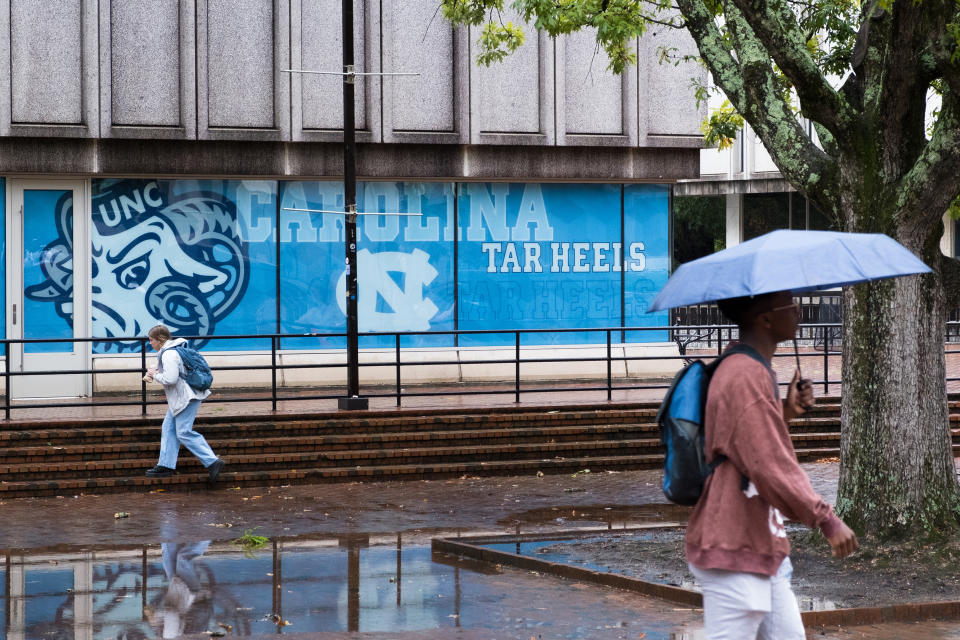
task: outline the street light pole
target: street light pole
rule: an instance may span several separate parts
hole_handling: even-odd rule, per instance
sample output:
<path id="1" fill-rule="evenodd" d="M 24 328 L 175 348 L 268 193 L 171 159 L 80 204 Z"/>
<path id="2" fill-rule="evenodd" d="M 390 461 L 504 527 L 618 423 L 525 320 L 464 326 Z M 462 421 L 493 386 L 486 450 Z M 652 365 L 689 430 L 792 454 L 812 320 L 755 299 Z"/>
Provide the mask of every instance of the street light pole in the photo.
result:
<path id="1" fill-rule="evenodd" d="M 355 89 L 353 0 L 342 0 L 343 105 L 344 219 L 346 274 L 347 366 L 347 395 L 338 399 L 338 409 L 359 410 L 368 409 L 369 400 L 359 396 L 358 278 L 357 251 L 355 106 Z"/>

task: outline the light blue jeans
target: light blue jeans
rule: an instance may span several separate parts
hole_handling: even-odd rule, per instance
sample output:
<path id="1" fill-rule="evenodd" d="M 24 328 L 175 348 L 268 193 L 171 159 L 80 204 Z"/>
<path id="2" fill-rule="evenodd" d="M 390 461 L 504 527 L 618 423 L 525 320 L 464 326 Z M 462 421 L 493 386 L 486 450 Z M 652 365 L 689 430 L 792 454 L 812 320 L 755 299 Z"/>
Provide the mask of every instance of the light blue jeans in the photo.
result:
<path id="1" fill-rule="evenodd" d="M 213 463 L 217 458 L 203 436 L 194 430 L 193 426 L 201 401 L 196 399 L 190 401 L 185 409 L 175 416 L 168 409 L 161 428 L 161 436 L 160 453 L 158 465 L 172 469 L 176 468 L 180 445 L 186 446 L 202 463 L 205 468 Z"/>

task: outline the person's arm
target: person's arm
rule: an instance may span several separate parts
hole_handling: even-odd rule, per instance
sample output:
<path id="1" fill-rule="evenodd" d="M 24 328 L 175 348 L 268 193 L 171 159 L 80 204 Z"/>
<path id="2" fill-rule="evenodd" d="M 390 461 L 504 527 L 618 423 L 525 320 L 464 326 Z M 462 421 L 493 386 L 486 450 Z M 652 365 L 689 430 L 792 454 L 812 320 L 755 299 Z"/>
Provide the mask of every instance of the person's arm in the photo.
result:
<path id="1" fill-rule="evenodd" d="M 731 438 L 728 455 L 734 463 L 752 482 L 763 499 L 791 519 L 798 520 L 812 528 L 820 529 L 830 542 L 834 555 L 849 555 L 857 546 L 856 536 L 834 513 L 832 508 L 814 491 L 808 477 L 799 464 L 789 439 L 782 436 L 786 431 L 779 403 L 771 396 L 766 380 L 745 376 L 740 381 L 737 392 L 743 394 L 740 412 L 735 421 L 736 427 Z"/>
<path id="2" fill-rule="evenodd" d="M 170 348 L 163 351 L 160 356 L 162 359 L 162 371 L 158 370 L 153 374 L 153 380 L 165 386 L 176 384 L 177 380 L 179 379 L 180 357 L 174 348 Z"/>

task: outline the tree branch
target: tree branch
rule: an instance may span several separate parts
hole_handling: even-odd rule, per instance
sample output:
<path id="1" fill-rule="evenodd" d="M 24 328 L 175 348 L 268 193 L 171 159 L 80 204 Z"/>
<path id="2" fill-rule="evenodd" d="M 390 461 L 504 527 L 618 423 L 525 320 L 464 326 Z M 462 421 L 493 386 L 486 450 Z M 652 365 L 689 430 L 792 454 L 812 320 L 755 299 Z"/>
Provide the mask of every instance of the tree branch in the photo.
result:
<path id="1" fill-rule="evenodd" d="M 677 4 L 687 21 L 687 28 L 696 42 L 702 58 L 711 72 L 716 83 L 723 91 L 734 107 L 742 114 L 746 107 L 743 91 L 743 85 L 739 65 L 732 55 L 711 13 L 701 0 L 678 0 Z"/>
<path id="2" fill-rule="evenodd" d="M 804 115 L 824 126 L 838 139 L 857 115 L 842 94 L 834 90 L 818 67 L 806 46 L 806 42 L 794 14 L 783 0 L 733 0 L 747 23 L 777 65 L 793 85 L 800 99 Z"/>
<path id="3" fill-rule="evenodd" d="M 940 113 L 931 138 L 912 167 L 897 183 L 898 196 L 896 204 L 899 220 L 910 219 L 919 220 L 920 224 L 932 224 L 941 217 L 960 191 L 956 178 L 960 171 L 960 96 L 952 91 L 944 94 Z"/>
<path id="4" fill-rule="evenodd" d="M 725 10 L 727 24 L 730 29 L 741 65 L 743 82 L 742 90 L 745 107 L 740 112 L 758 135 L 784 177 L 829 212 L 836 214 L 838 198 L 838 171 L 836 162 L 813 143 L 801 126 L 797 116 L 790 107 L 786 95 L 785 88 L 771 66 L 769 55 L 737 8 L 729 3 Z"/>

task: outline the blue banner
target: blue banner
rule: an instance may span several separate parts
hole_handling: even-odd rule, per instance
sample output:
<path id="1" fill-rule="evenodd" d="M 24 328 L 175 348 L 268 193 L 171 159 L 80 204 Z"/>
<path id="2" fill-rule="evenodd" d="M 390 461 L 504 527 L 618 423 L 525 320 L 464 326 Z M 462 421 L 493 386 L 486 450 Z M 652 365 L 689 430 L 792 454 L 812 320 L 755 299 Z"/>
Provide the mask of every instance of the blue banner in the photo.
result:
<path id="1" fill-rule="evenodd" d="M 624 186 L 624 234 L 627 248 L 624 288 L 625 326 L 666 326 L 670 324 L 668 311 L 646 313 L 654 297 L 665 284 L 670 274 L 669 228 L 669 187 L 662 185 L 635 184 Z M 624 342 L 667 342 L 669 338 L 667 331 L 627 331 Z"/>
<path id="2" fill-rule="evenodd" d="M 480 183 L 461 185 L 459 195 L 458 297 L 460 329 L 550 329 L 619 326 L 621 318 L 620 281 L 623 266 L 620 223 L 621 186 L 606 184 L 522 184 Z M 527 344 L 605 343 L 605 332 L 558 332 L 522 335 L 521 342 Z M 513 334 L 476 334 L 461 336 L 461 346 L 514 344 Z"/>
<path id="3" fill-rule="evenodd" d="M 393 347 L 393 337 L 362 336 L 366 333 L 504 329 L 505 334 L 461 336 L 461 346 L 514 344 L 513 329 L 542 329 L 548 332 L 524 335 L 523 344 L 602 344 L 606 333 L 585 328 L 668 324 L 668 313 L 645 314 L 653 296 L 669 274 L 669 188 L 661 185 L 410 182 L 385 181 L 358 184 L 359 212 L 420 215 L 364 215 L 358 221 L 359 324 L 362 347 Z M 162 321 L 174 334 L 210 336 L 285 333 L 343 333 L 346 329 L 345 269 L 343 215 L 304 210 L 343 211 L 343 188 L 339 182 L 295 181 L 98 179 L 92 181 L 92 328 L 94 337 L 135 337 Z M 63 206 L 54 192 L 37 191 L 51 202 L 30 202 L 39 217 L 27 223 L 26 252 L 41 261 L 25 267 L 25 294 L 33 332 L 52 338 L 69 331 L 72 318 L 72 278 L 55 271 L 72 260 Z M 269 350 L 270 341 L 200 340 L 210 350 Z M 283 348 L 343 348 L 345 339 L 316 337 L 285 341 Z M 453 346 L 453 335 L 403 337 L 401 347 Z M 95 344 L 95 352 L 134 352 L 141 343 L 134 341 Z M 629 332 L 628 341 L 663 341 L 667 332 Z"/>
<path id="4" fill-rule="evenodd" d="M 439 331 L 454 329 L 453 262 L 453 226 L 454 206 L 453 185 L 449 183 L 372 182 L 359 184 L 357 193 L 358 211 L 416 215 L 362 215 L 358 217 L 358 315 L 360 332 Z M 346 279 L 343 216 L 319 211 L 343 211 L 343 183 L 317 182 L 285 182 L 281 199 L 281 330 L 286 333 L 334 333 L 346 331 Z M 305 338 L 285 341 L 284 348 L 343 348 L 345 338 Z M 403 347 L 453 345 L 453 336 L 406 336 L 401 343 Z M 396 345 L 392 337 L 361 337 L 360 347 L 388 347 Z"/>

